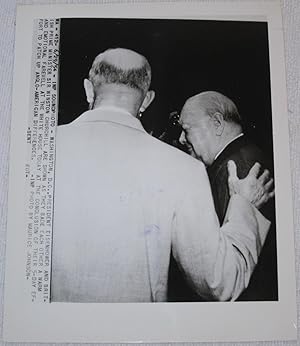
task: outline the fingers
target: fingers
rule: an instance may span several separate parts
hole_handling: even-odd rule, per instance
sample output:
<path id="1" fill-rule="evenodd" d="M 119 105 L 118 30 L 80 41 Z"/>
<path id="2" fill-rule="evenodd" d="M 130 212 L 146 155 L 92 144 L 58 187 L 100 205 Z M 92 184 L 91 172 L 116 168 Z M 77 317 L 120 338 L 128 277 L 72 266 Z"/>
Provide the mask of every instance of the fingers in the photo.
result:
<path id="1" fill-rule="evenodd" d="M 265 191 L 269 191 L 273 185 L 274 181 L 272 178 L 264 185 Z"/>
<path id="2" fill-rule="evenodd" d="M 268 183 L 264 186 L 264 193 L 262 197 L 255 203 L 255 206 L 259 209 L 264 205 L 271 199 L 274 198 L 275 194 L 275 190 L 269 191 L 273 183 L 273 179 L 269 180 L 271 181 L 266 182 Z"/>
<path id="3" fill-rule="evenodd" d="M 270 175 L 270 172 L 268 170 L 264 170 L 264 171 L 261 175 L 258 180 L 263 184 L 265 184 L 267 182 Z"/>
<path id="4" fill-rule="evenodd" d="M 271 199 L 274 198 L 275 194 L 275 191 L 273 190 L 270 192 L 265 192 L 264 196 L 259 200 L 256 207 L 259 209 Z"/>
<path id="5" fill-rule="evenodd" d="M 227 165 L 228 169 L 228 180 L 231 181 L 238 179 L 237 174 L 237 167 L 234 161 L 230 160 Z"/>
<path id="6" fill-rule="evenodd" d="M 273 198 L 275 195 L 275 190 L 270 191 L 272 192 L 267 192 L 265 195 L 266 202 Z"/>
<path id="7" fill-rule="evenodd" d="M 239 180 L 237 176 L 237 169 L 236 165 L 234 161 L 230 160 L 227 165 L 228 169 L 228 182 L 229 192 L 230 196 L 235 195 L 233 194 L 237 193 L 236 188 L 237 188 L 236 184 L 238 181 Z"/>
<path id="8" fill-rule="evenodd" d="M 275 190 L 273 190 L 273 191 L 269 193 L 269 198 L 273 198 L 275 195 Z"/>
<path id="9" fill-rule="evenodd" d="M 251 176 L 257 177 L 259 173 L 261 166 L 257 161 L 252 167 L 250 170 L 248 175 L 253 175 Z"/>

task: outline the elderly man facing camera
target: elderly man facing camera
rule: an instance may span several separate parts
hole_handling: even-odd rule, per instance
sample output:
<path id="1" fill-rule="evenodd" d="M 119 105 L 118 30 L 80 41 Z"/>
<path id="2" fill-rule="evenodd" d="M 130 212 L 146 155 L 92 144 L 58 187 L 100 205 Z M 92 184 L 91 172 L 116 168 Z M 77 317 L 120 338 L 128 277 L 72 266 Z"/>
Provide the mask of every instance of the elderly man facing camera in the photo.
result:
<path id="1" fill-rule="evenodd" d="M 182 144 L 186 145 L 190 154 L 206 164 L 211 185 L 215 208 L 221 225 L 223 223 L 230 198 L 230 191 L 227 183 L 228 179 L 227 163 L 233 159 L 237 166 L 238 177 L 244 178 L 254 163 L 259 162 L 262 166 L 270 168 L 268 161 L 262 151 L 243 134 L 240 115 L 234 103 L 227 97 L 219 93 L 210 91 L 201 93 L 187 100 L 182 110 L 180 120 L 183 130 L 180 140 Z M 249 287 L 239 298 L 239 300 L 277 300 L 277 265 L 276 254 L 275 213 L 274 200 L 270 200 L 262 209 L 262 213 L 273 223 L 257 266 L 252 277 Z M 267 179 L 270 171 L 266 171 L 260 178 Z M 272 179 L 267 183 L 272 185 Z"/>
<path id="2" fill-rule="evenodd" d="M 232 175 L 234 193 L 231 197 L 225 222 L 221 229 L 214 209 L 213 200 L 205 167 L 202 163 L 152 137 L 146 133 L 137 117 L 139 113 L 145 110 L 154 98 L 154 92 L 149 90 L 151 75 L 150 65 L 144 57 L 133 51 L 121 48 L 108 50 L 96 57 L 84 85 L 90 110 L 82 114 L 72 123 L 59 127 L 57 131 L 56 163 L 53 238 L 52 301 L 75 302 L 160 302 L 166 300 L 169 261 L 171 249 L 186 276 L 198 294 L 212 300 L 232 300 L 237 298 L 247 285 L 268 231 L 269 223 L 249 201 L 256 203 L 264 196 L 265 185 L 257 176 L 258 172 L 255 166 L 245 181 L 241 181 Z"/>

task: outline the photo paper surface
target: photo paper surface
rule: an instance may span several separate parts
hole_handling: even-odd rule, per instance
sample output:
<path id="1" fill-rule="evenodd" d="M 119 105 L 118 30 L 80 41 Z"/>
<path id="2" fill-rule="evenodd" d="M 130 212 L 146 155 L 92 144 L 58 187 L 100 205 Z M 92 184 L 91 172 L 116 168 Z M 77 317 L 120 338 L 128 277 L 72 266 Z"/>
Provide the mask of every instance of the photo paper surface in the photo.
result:
<path id="1" fill-rule="evenodd" d="M 231 341 L 289 339 L 295 337 L 295 293 L 293 251 L 293 235 L 289 189 L 285 186 L 289 171 L 286 109 L 280 10 L 274 3 L 255 7 L 249 3 L 237 6 L 233 13 L 226 4 L 173 4 L 171 13 L 168 4 L 60 6 L 43 7 L 27 6 L 18 9 L 11 161 L 10 194 L 9 220 L 6 283 L 5 335 L 8 341 L 112 342 Z M 230 199 L 227 164 L 230 159 L 236 162 L 238 178 L 245 178 L 255 162 L 261 163 L 258 172 L 264 182 L 275 180 L 275 197 L 257 208 L 244 200 Z M 25 320 L 14 318 L 13 307 L 18 305 L 30 317 Z M 223 322 L 221 315 L 233 317 Z M 267 317 L 262 324 L 262 310 Z M 286 315 L 284 324 L 279 316 Z M 18 256 L 13 255 L 18 247 Z"/>

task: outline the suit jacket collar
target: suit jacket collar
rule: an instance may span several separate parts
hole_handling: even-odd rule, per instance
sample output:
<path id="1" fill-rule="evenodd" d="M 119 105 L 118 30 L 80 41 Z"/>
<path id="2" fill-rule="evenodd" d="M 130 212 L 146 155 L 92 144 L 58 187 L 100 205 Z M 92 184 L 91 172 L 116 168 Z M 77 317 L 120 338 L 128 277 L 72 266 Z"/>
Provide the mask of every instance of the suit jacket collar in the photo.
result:
<path id="1" fill-rule="evenodd" d="M 220 150 L 215 157 L 215 161 L 217 158 L 218 157 L 219 157 L 224 150 L 229 146 L 231 142 L 233 142 L 237 139 L 242 136 L 244 136 L 244 133 L 241 133 L 235 137 L 228 142 L 223 148 L 223 149 Z"/>
<path id="2" fill-rule="evenodd" d="M 108 122 L 117 124 L 129 127 L 145 132 L 144 128 L 139 120 L 127 111 L 120 108 L 103 106 L 92 110 L 87 111 L 82 114 L 70 124 L 76 124 L 91 122 Z"/>
<path id="3" fill-rule="evenodd" d="M 212 165 L 207 168 L 208 173 L 211 179 L 213 179 L 216 174 L 217 174 L 219 169 L 226 160 L 235 153 L 242 147 L 248 143 L 249 141 L 245 135 L 244 135 L 237 138 L 227 145 L 224 149 L 212 164 Z"/>

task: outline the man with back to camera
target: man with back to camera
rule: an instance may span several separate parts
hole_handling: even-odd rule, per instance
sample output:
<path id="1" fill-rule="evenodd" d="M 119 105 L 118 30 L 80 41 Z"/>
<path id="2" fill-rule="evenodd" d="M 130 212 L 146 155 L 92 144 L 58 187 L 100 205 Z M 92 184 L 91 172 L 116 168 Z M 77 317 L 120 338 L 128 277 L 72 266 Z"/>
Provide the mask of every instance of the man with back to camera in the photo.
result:
<path id="1" fill-rule="evenodd" d="M 228 185 L 228 172 L 227 167 L 228 161 L 233 160 L 237 166 L 238 176 L 242 178 L 246 176 L 249 170 L 255 162 L 259 162 L 263 167 L 268 167 L 271 171 L 271 166 L 260 148 L 252 142 L 244 135 L 242 127 L 242 120 L 235 104 L 227 97 L 217 92 L 208 91 L 189 98 L 182 109 L 180 121 L 183 129 L 180 139 L 181 143 L 187 146 L 189 153 L 194 157 L 202 161 L 206 166 L 211 185 L 215 208 L 221 225 L 224 220 L 230 197 Z M 274 198 L 262 207 L 262 212 L 271 222 L 271 228 L 264 247 L 248 287 L 238 300 L 277 300 L 278 296 L 277 287 L 277 267 L 275 221 L 275 211 Z M 265 171 L 264 175 L 269 176 L 269 171 Z"/>
<path id="2" fill-rule="evenodd" d="M 84 113 L 70 124 L 58 127 L 56 139 L 56 169 L 54 207 L 51 294 L 52 301 L 71 302 L 159 302 L 166 301 L 169 260 L 171 248 L 184 273 L 199 295 L 204 296 L 211 300 L 235 300 L 247 285 L 268 231 L 269 223 L 249 201 L 257 205 L 273 194 L 268 193 L 264 178 L 257 178 L 258 166 L 253 167 L 245 180 L 239 180 L 234 173 L 234 164 L 231 168 L 232 195 L 224 225 L 220 228 L 215 212 L 207 174 L 203 164 L 174 148 L 167 145 L 147 134 L 137 118 L 138 114 L 146 109 L 154 99 L 154 92 L 149 90 L 151 78 L 151 68 L 146 58 L 131 50 L 118 48 L 108 50 L 96 57 L 84 85 L 90 110 Z"/>

